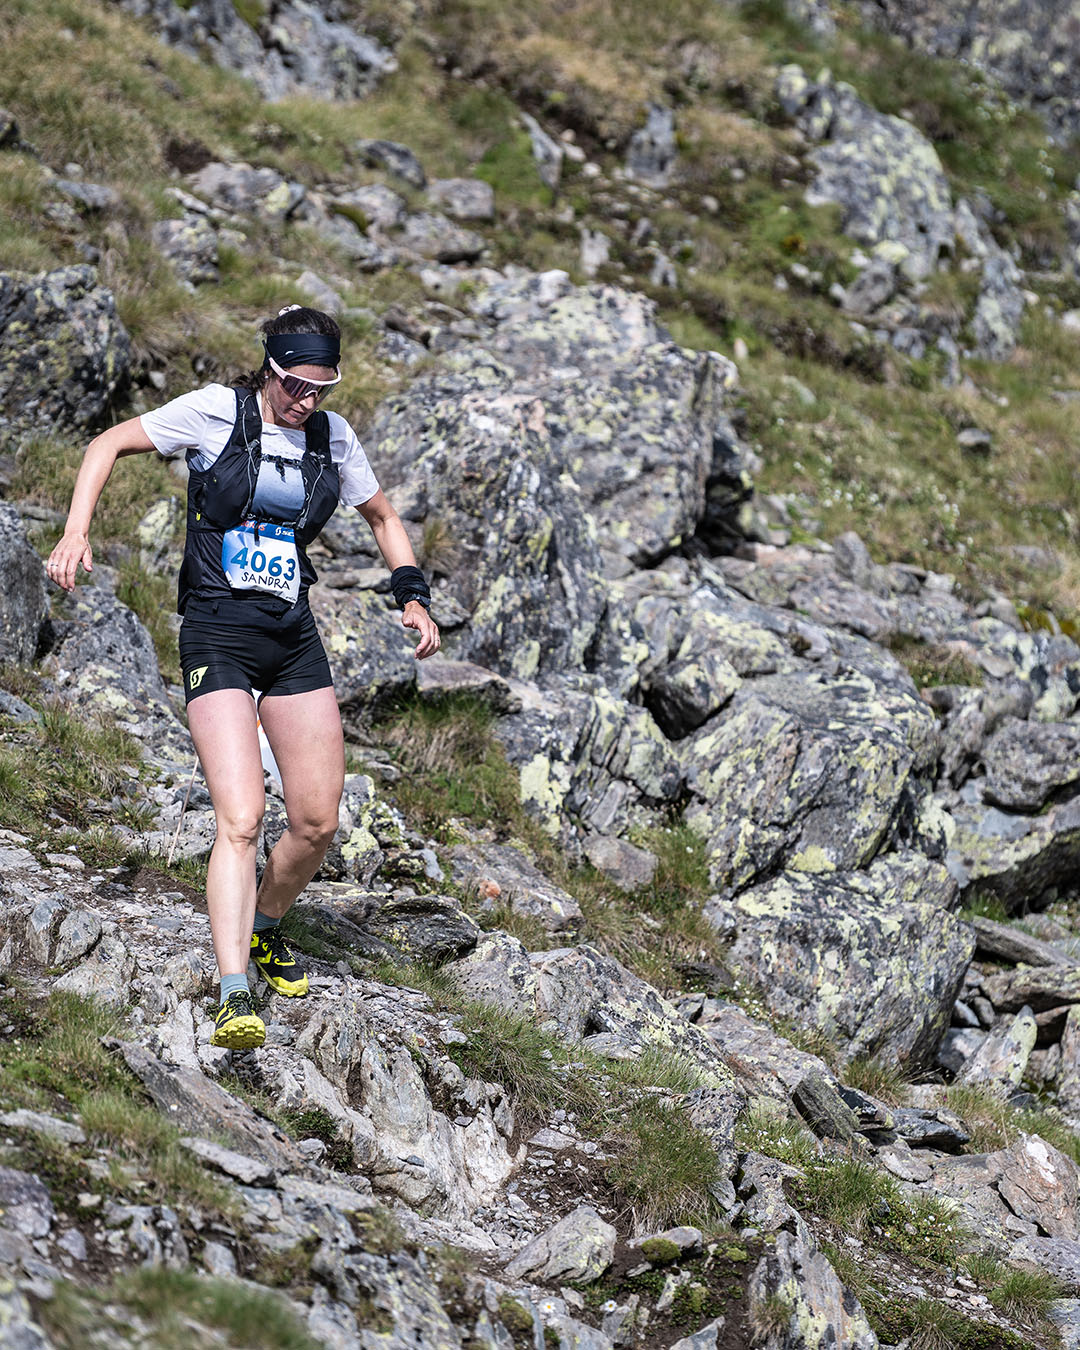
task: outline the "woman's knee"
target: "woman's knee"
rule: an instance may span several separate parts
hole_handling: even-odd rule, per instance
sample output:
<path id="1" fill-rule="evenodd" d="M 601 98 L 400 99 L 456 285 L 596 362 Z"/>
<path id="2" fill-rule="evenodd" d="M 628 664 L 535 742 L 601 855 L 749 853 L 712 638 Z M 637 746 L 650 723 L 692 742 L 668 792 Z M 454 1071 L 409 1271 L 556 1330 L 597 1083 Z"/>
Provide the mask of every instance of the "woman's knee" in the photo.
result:
<path id="1" fill-rule="evenodd" d="M 332 817 L 327 814 L 300 818 L 297 822 L 290 819 L 289 830 L 312 851 L 325 852 L 334 838 L 338 824 L 337 812 Z"/>
<path id="2" fill-rule="evenodd" d="M 217 839 L 237 848 L 254 848 L 257 844 L 262 829 L 263 809 L 252 808 L 244 811 L 232 811 L 228 813 L 217 813 Z"/>

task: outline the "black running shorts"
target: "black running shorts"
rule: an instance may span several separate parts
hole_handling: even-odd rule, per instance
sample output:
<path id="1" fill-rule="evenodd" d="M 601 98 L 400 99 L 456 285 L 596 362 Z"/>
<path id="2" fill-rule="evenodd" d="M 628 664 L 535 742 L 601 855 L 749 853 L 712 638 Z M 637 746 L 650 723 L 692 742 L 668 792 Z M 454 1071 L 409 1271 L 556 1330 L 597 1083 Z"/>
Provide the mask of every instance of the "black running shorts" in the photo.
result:
<path id="1" fill-rule="evenodd" d="M 186 608 L 178 642 L 186 701 L 219 689 L 236 688 L 274 696 L 308 692 L 333 685 L 330 669 L 311 611 L 306 600 L 279 614 L 256 603 L 236 601 L 204 602 L 191 600 Z"/>

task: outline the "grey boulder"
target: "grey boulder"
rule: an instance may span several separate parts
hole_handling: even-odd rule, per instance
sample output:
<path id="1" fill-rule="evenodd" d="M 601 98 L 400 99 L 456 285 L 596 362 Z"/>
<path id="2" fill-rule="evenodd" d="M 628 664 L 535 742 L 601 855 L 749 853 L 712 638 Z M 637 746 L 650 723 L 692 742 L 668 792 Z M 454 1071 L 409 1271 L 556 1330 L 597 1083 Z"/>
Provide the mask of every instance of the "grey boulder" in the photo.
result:
<path id="1" fill-rule="evenodd" d="M 0 500 L 0 573 L 4 578 L 4 584 L 0 591 L 0 661 L 27 665 L 33 658 L 37 648 L 39 632 L 47 611 L 45 575 L 41 560 L 28 542 L 22 520 L 14 505 Z"/>
<path id="2" fill-rule="evenodd" d="M 57 432 L 79 430 L 91 426 L 101 417 L 113 396 L 129 378 L 131 358 L 129 337 L 119 318 L 112 292 L 99 285 L 94 269 L 84 264 L 43 273 L 0 272 L 0 327 L 5 339 L 0 365 L 0 435 L 15 439 L 50 428 Z"/>
<path id="3" fill-rule="evenodd" d="M 970 929 L 948 910 L 955 901 L 955 888 L 942 867 L 917 854 L 883 856 L 864 871 L 811 874 L 788 871 L 725 902 L 707 906 L 706 915 L 721 925 L 734 925 L 735 937 L 729 953 L 733 970 L 761 992 L 776 1015 L 819 1028 L 839 1043 L 843 1059 L 881 1054 L 915 1065 L 930 1065 L 946 1027 L 975 945 Z"/>

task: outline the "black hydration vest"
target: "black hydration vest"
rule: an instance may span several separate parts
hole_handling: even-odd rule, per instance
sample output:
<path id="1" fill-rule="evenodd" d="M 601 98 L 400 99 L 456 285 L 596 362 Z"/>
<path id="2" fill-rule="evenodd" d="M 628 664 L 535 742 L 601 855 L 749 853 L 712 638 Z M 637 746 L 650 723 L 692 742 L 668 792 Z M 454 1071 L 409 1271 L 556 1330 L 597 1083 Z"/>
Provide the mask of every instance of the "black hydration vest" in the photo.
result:
<path id="1" fill-rule="evenodd" d="M 263 457 L 261 446 L 262 419 L 257 395 L 239 385 L 235 391 L 237 410 L 231 437 L 213 464 L 206 470 L 189 469 L 187 527 L 184 557 L 178 581 L 178 612 L 183 613 L 190 599 L 209 601 L 236 599 L 280 606 L 285 602 L 260 591 L 234 591 L 229 586 L 220 561 L 224 534 L 250 516 Z M 293 526 L 300 569 L 300 594 L 297 604 L 306 600 L 307 589 L 318 577 L 304 550 L 330 519 L 338 503 L 339 473 L 331 458 L 329 418 L 323 410 L 315 410 L 304 424 L 306 447 L 300 463 L 304 492 L 302 510 L 292 519 L 275 519 L 275 523 Z"/>

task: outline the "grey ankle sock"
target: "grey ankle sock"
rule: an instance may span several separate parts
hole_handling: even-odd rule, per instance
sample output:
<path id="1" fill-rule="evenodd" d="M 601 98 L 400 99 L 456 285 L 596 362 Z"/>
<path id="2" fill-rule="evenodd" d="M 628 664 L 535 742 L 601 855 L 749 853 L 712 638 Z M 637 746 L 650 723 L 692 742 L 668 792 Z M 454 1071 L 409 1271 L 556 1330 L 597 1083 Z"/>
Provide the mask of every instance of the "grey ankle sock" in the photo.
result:
<path id="1" fill-rule="evenodd" d="M 261 933 L 273 928 L 277 927 L 280 922 L 280 918 L 272 918 L 264 914 L 257 909 L 254 918 L 253 933 Z"/>
<path id="2" fill-rule="evenodd" d="M 220 1003 L 224 1003 L 230 995 L 238 991 L 250 992 L 247 977 L 245 973 L 220 976 Z"/>

